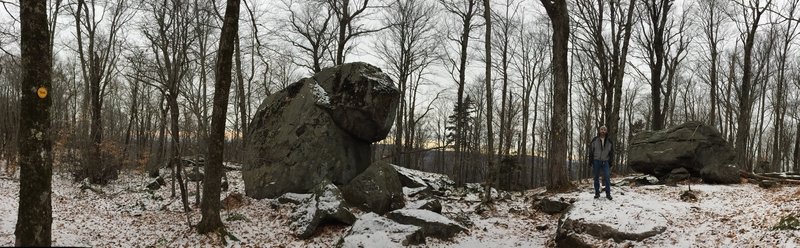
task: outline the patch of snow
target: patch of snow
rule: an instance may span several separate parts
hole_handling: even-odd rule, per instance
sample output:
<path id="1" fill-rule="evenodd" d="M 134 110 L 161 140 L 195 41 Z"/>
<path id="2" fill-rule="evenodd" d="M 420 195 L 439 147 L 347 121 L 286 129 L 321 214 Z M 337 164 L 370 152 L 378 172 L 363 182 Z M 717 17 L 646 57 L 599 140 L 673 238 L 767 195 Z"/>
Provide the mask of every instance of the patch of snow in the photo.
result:
<path id="1" fill-rule="evenodd" d="M 409 196 L 417 194 L 425 190 L 428 187 L 417 187 L 415 188 L 403 187 L 403 193 L 407 196 Z"/>
<path id="2" fill-rule="evenodd" d="M 311 91 L 313 95 L 314 95 L 316 99 L 316 103 L 319 105 L 325 106 L 329 106 L 330 104 L 330 99 L 327 92 L 326 93 L 325 89 L 320 86 L 318 82 L 314 81 L 311 85 Z"/>
<path id="3" fill-rule="evenodd" d="M 396 91 L 397 88 L 392 80 L 385 74 L 381 72 L 372 72 L 370 73 L 363 70 L 367 67 L 362 67 L 361 75 L 374 82 L 372 85 L 373 90 L 380 91 Z"/>

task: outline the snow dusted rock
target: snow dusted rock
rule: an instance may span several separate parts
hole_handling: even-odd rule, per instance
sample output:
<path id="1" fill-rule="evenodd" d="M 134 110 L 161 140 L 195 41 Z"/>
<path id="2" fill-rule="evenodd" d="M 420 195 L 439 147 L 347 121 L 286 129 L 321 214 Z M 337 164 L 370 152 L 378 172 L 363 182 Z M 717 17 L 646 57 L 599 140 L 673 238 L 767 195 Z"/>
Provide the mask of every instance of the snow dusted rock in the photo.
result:
<path id="1" fill-rule="evenodd" d="M 357 176 L 348 184 L 342 188 L 343 195 L 347 202 L 365 211 L 374 212 L 380 214 L 384 214 L 389 211 L 401 208 L 405 205 L 405 201 L 401 183 L 396 170 L 390 164 L 379 161 L 370 166 L 367 170 Z"/>
<path id="2" fill-rule="evenodd" d="M 734 161 L 734 154 L 729 144 L 715 128 L 699 122 L 689 122 L 660 131 L 646 131 L 636 134 L 631 141 L 628 160 L 630 167 L 635 171 L 655 176 L 662 180 L 676 168 L 685 167 L 692 175 L 699 176 L 703 168 L 710 166 L 728 164 Z"/>
<path id="3" fill-rule="evenodd" d="M 667 229 L 668 221 L 664 217 L 681 211 L 679 207 L 661 202 L 650 200 L 647 195 L 630 192 L 617 196 L 613 202 L 604 199 L 594 200 L 590 194 L 580 194 L 578 199 L 559 220 L 555 239 L 557 247 L 592 247 L 599 240 L 612 239 L 617 242 L 621 242 L 625 240 L 640 241 L 662 233 Z"/>
<path id="4" fill-rule="evenodd" d="M 267 97 L 255 113 L 248 130 L 246 158 L 242 171 L 246 194 L 257 199 L 277 197 L 287 192 L 306 193 L 325 179 L 339 185 L 347 184 L 370 165 L 371 153 L 370 143 L 385 139 L 393 122 L 399 98 L 399 92 L 390 79 L 376 67 L 363 63 L 350 63 L 325 69 L 311 77 L 303 79 Z"/>
<path id="5" fill-rule="evenodd" d="M 545 198 L 538 201 L 534 204 L 534 208 L 550 215 L 562 213 L 570 206 L 570 203 L 564 202 L 562 198 L 562 200 L 554 200 L 547 198 Z"/>
<path id="6" fill-rule="evenodd" d="M 430 236 L 445 240 L 450 239 L 458 233 L 467 230 L 464 226 L 446 217 L 431 211 L 419 209 L 400 209 L 387 213 L 388 218 L 403 224 L 407 224 L 417 226 L 422 228 L 422 231 L 425 236 Z"/>
<path id="7" fill-rule="evenodd" d="M 771 188 L 776 186 L 778 182 L 775 180 L 762 180 L 758 182 L 759 187 L 766 188 Z"/>
<path id="8" fill-rule="evenodd" d="M 442 205 L 440 201 L 436 199 L 428 199 L 410 203 L 406 206 L 406 209 L 417 209 L 426 210 L 441 214 L 442 212 Z"/>
<path id="9" fill-rule="evenodd" d="M 155 191 L 156 190 L 160 189 L 161 187 L 166 185 L 166 181 L 160 176 L 159 176 L 155 178 L 151 180 L 151 181 L 146 187 L 147 189 Z"/>
<path id="10" fill-rule="evenodd" d="M 740 183 L 741 180 L 738 167 L 737 169 L 734 165 L 727 164 L 725 165 L 717 165 L 707 166 L 700 171 L 700 175 L 704 182 L 711 184 L 735 184 Z"/>
<path id="11" fill-rule="evenodd" d="M 447 176 L 442 174 L 420 171 L 393 165 L 393 166 L 399 174 L 402 185 L 406 187 L 413 188 L 425 187 L 435 192 L 444 193 L 445 191 L 454 188 L 455 182 Z"/>
<path id="12" fill-rule="evenodd" d="M 314 233 L 318 226 L 328 221 L 336 221 L 347 224 L 353 224 L 355 221 L 355 217 L 349 210 L 343 198 L 339 189 L 334 185 L 326 181 L 317 186 L 312 197 L 309 197 L 298 206 L 291 218 L 293 222 L 291 223 L 290 227 L 296 236 L 303 239 L 311 237 Z"/>
<path id="13" fill-rule="evenodd" d="M 368 213 L 363 215 L 355 222 L 351 228 L 339 242 L 336 247 L 350 248 L 367 247 L 401 247 L 409 245 L 425 243 L 425 239 L 421 228 L 416 226 L 401 224 L 374 213 Z"/>
<path id="14" fill-rule="evenodd" d="M 299 204 L 306 201 L 307 200 L 313 196 L 312 194 L 304 194 L 290 193 L 286 193 L 277 199 L 279 203 L 286 204 L 286 203 Z"/>
<path id="15" fill-rule="evenodd" d="M 403 192 L 405 195 L 410 197 L 415 196 L 422 193 L 426 193 L 430 191 L 431 190 L 427 187 L 423 186 L 424 187 L 414 187 L 416 188 L 403 187 Z"/>

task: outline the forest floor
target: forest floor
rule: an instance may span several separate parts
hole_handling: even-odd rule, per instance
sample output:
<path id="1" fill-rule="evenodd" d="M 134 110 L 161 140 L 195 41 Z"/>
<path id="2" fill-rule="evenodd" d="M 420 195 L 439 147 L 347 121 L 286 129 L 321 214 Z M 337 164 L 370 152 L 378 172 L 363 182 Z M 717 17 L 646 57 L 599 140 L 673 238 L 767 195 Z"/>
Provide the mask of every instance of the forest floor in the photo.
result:
<path id="1" fill-rule="evenodd" d="M 665 233 L 638 242 L 605 240 L 595 245 L 604 247 L 800 247 L 800 230 L 771 230 L 783 216 L 800 215 L 800 187 L 781 186 L 771 189 L 763 189 L 751 184 L 725 186 L 715 185 L 691 185 L 698 198 L 697 202 L 685 202 L 680 199 L 681 192 L 687 190 L 687 185 L 669 186 L 622 186 L 613 188 L 614 200 L 593 199 L 589 183 L 578 183 L 579 191 L 554 195 L 549 197 L 570 199 L 596 210 L 580 214 L 603 219 L 613 224 L 624 225 L 632 218 L 638 219 L 648 215 L 662 215 L 669 221 Z M 202 247 L 223 245 L 220 237 L 213 235 L 199 235 L 188 224 L 196 224 L 201 218 L 197 206 L 188 214 L 181 212 L 180 200 L 172 200 L 169 185 L 156 191 L 144 190 L 148 180 L 143 174 L 125 172 L 112 184 L 99 188 L 98 192 L 80 189 L 80 183 L 74 183 L 66 172 L 53 175 L 53 246 L 132 247 Z M 534 196 L 543 194 L 543 188 L 521 192 L 513 192 L 497 202 L 493 210 L 475 213 L 480 201 L 475 193 L 459 197 L 447 196 L 441 198 L 444 213 L 464 212 L 473 224 L 467 233 L 461 233 L 449 242 L 428 237 L 425 247 L 553 247 L 559 215 L 548 215 L 533 209 Z M 345 225 L 326 225 L 311 239 L 301 240 L 294 237 L 289 229 L 293 204 L 281 204 L 271 199 L 255 200 L 246 198 L 244 206 L 221 212 L 230 233 L 241 241 L 228 241 L 227 246 L 238 247 L 334 247 L 348 229 Z M 12 178 L 0 177 L 0 246 L 12 246 L 17 215 L 19 182 Z M 245 192 L 239 171 L 229 171 L 230 189 L 223 196 Z M 189 198 L 194 203 L 193 192 Z"/>

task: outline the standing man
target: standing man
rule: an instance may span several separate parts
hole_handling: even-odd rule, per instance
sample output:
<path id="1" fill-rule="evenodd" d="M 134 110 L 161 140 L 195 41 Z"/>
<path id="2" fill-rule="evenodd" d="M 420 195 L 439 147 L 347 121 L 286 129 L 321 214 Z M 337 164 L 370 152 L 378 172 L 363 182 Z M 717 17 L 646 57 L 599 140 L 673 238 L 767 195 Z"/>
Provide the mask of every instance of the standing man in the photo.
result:
<path id="1" fill-rule="evenodd" d="M 614 149 L 613 144 L 610 139 L 607 138 L 608 131 L 606 126 L 601 126 L 598 130 L 598 136 L 594 137 L 590 143 L 588 153 L 588 160 L 592 168 L 594 180 L 595 199 L 600 198 L 600 186 L 599 177 L 602 172 L 605 187 L 606 198 L 612 201 L 612 197 L 610 193 L 610 169 L 614 160 Z"/>

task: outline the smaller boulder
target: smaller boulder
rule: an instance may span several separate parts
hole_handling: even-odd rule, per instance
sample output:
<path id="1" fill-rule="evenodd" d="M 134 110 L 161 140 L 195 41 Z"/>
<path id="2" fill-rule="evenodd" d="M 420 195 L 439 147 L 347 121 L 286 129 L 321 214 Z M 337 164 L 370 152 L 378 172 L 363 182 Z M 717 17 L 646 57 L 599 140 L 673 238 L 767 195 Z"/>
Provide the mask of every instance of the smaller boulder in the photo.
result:
<path id="1" fill-rule="evenodd" d="M 758 185 L 761 187 L 766 189 L 774 187 L 778 184 L 778 182 L 774 180 L 761 180 Z"/>
<path id="2" fill-rule="evenodd" d="M 401 224 L 373 213 L 368 213 L 359 217 L 347 233 L 340 240 L 336 247 L 350 248 L 363 247 L 400 247 L 424 243 L 425 241 L 421 228 L 416 226 Z"/>
<path id="3" fill-rule="evenodd" d="M 417 209 L 428 210 L 437 213 L 441 214 L 442 210 L 442 205 L 440 201 L 436 199 L 432 199 L 428 200 L 424 200 L 411 203 L 405 207 L 408 209 Z"/>
<path id="4" fill-rule="evenodd" d="M 460 224 L 437 213 L 431 211 L 418 209 L 399 209 L 388 213 L 387 217 L 402 224 L 407 224 L 417 226 L 421 228 L 423 233 L 426 237 L 430 236 L 444 240 L 448 240 L 460 232 L 468 230 Z"/>
<path id="5" fill-rule="evenodd" d="M 418 209 L 428 210 L 437 213 L 441 214 L 442 210 L 442 205 L 440 201 L 438 200 L 429 200 Z"/>
<path id="6" fill-rule="evenodd" d="M 456 183 L 446 175 L 415 170 L 393 165 L 399 176 L 403 186 L 411 188 L 426 187 L 430 188 L 431 191 L 441 193 L 453 188 Z"/>
<path id="7" fill-rule="evenodd" d="M 674 169 L 667 175 L 665 182 L 668 183 L 676 183 L 680 181 L 688 179 L 690 177 L 690 173 L 686 168 L 682 167 Z"/>
<path id="8" fill-rule="evenodd" d="M 740 183 L 741 179 L 740 178 L 739 169 L 733 165 L 727 164 L 729 165 L 712 165 L 704 167 L 700 172 L 701 177 L 704 182 L 711 184 L 735 184 Z"/>
<path id="9" fill-rule="evenodd" d="M 302 239 L 310 238 L 319 226 L 325 222 L 332 221 L 336 221 L 347 224 L 353 224 L 355 221 L 355 217 L 349 210 L 345 202 L 339 189 L 329 181 L 324 181 L 314 188 L 314 195 L 308 198 L 298 206 L 291 218 L 292 222 L 290 226 L 295 235 Z"/>
<path id="10" fill-rule="evenodd" d="M 342 188 L 343 195 L 347 202 L 356 206 L 363 210 L 380 214 L 383 214 L 392 210 L 402 208 L 405 204 L 403 189 L 400 179 L 396 170 L 390 164 L 383 162 L 376 162 Z"/>
<path id="11" fill-rule="evenodd" d="M 166 182 L 162 177 L 158 176 L 152 180 L 146 187 L 147 187 L 147 189 L 155 191 L 155 190 L 159 190 L 161 187 L 166 185 Z"/>
<path id="12" fill-rule="evenodd" d="M 569 203 L 557 200 L 553 200 L 548 198 L 543 199 L 538 201 L 534 204 L 534 208 L 543 212 L 551 215 L 563 213 L 570 205 Z"/>

